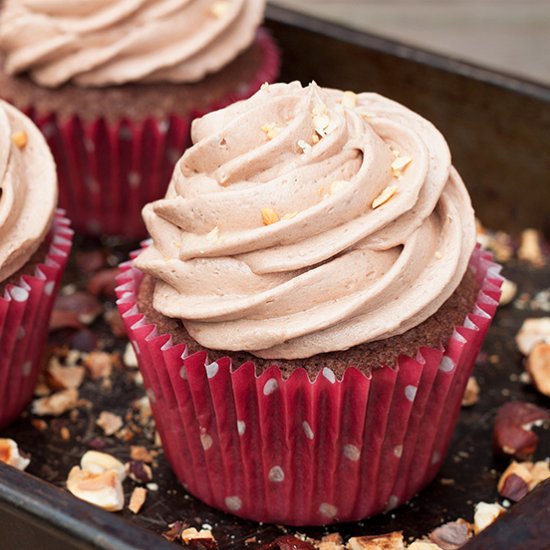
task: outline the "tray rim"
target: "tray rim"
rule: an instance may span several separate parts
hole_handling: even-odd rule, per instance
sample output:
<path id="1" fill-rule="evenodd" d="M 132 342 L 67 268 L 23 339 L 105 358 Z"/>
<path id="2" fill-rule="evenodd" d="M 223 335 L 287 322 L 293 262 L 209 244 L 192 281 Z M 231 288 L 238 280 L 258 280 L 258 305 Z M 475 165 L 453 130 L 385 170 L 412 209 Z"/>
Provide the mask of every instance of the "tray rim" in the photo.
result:
<path id="1" fill-rule="evenodd" d="M 9 508 L 12 514 L 25 518 L 45 531 L 62 533 L 81 544 L 87 544 L 91 548 L 114 550 L 171 549 L 176 547 L 155 534 L 116 515 L 102 510 L 78 499 L 60 488 L 41 479 L 0 463 L 0 510 Z M 433 68 L 440 71 L 478 81 L 521 95 L 550 103 L 550 86 L 486 68 L 370 33 L 318 18 L 293 10 L 270 4 L 267 8 L 266 19 L 298 29 L 330 37 L 342 42 Z M 31 487 L 36 490 L 23 492 L 21 486 Z M 75 517 L 78 511 L 80 517 Z"/>
<path id="2" fill-rule="evenodd" d="M 282 23 L 306 31 L 319 33 L 341 41 L 419 64 L 502 88 L 550 103 L 550 85 L 520 76 L 516 75 L 512 72 L 496 70 L 473 62 L 463 60 L 456 56 L 446 55 L 391 38 L 387 38 L 372 32 L 359 30 L 339 22 L 334 22 L 284 7 L 271 4 L 267 5 L 266 20 L 272 20 L 277 23 Z"/>

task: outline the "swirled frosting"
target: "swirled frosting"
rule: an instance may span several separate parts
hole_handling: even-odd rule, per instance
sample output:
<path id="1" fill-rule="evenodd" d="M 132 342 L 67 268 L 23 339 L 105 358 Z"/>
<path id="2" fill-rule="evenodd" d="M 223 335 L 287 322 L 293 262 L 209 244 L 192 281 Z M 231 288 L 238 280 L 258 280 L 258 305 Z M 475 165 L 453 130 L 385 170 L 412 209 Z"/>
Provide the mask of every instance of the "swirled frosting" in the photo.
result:
<path id="1" fill-rule="evenodd" d="M 251 44 L 264 13 L 266 0 L 4 0 L 0 22 L 0 46 L 5 56 L 5 69 L 10 75 L 26 72 L 41 86 L 56 87 L 70 81 L 83 86 L 102 86 L 141 81 L 190 82 L 199 80 L 209 73 L 221 69 Z"/>
<path id="2" fill-rule="evenodd" d="M 466 188 L 452 165 L 447 142 L 431 123 L 399 104 L 372 93 L 355 94 L 294 83 L 265 86 L 254 97 L 194 121 L 193 143 L 177 164 L 166 198 L 145 206 L 144 218 L 154 243 L 136 260 L 139 268 L 157 278 L 153 307 L 163 315 L 180 319 L 191 336 L 206 348 L 250 352 L 262 358 L 294 359 L 349 348 L 358 344 L 399 335 L 427 319 L 450 297 L 464 276 L 475 241 L 474 215 Z"/>
<path id="3" fill-rule="evenodd" d="M 5 280 L 24 265 L 41 244 L 49 230 L 57 202 L 57 179 L 55 165 L 49 149 L 41 133 L 27 117 L 4 101 L 0 101 L 0 282 Z"/>

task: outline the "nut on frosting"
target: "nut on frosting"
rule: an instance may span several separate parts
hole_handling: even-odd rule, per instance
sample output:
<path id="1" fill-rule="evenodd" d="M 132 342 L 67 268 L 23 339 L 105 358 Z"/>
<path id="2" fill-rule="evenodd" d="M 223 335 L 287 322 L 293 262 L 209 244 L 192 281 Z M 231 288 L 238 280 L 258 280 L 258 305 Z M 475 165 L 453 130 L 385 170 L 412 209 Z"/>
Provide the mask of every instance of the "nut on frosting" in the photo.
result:
<path id="1" fill-rule="evenodd" d="M 0 25 L 0 50 L 4 53 L 6 73 L 15 74 L 28 72 L 34 81 L 43 86 L 54 87 L 70 82 L 85 86 L 105 86 L 139 81 L 190 82 L 196 81 L 226 65 L 251 44 L 264 13 L 265 0 L 98 0 L 5 0 L 1 8 Z"/>
<path id="2" fill-rule="evenodd" d="M 55 165 L 49 149 L 41 133 L 25 115 L 4 101 L 0 101 L 0 282 L 4 281 L 24 265 L 41 244 L 50 228 L 57 202 L 57 179 Z"/>
<path id="3" fill-rule="evenodd" d="M 434 314 L 455 290 L 464 276 L 475 241 L 474 215 L 466 188 L 453 166 L 446 141 L 432 124 L 398 103 L 372 93 L 352 94 L 296 83 L 265 86 L 251 98 L 196 120 L 192 129 L 193 144 L 177 165 L 165 198 L 145 206 L 144 218 L 154 243 L 137 258 L 137 266 L 156 278 L 153 306 L 162 314 L 180 319 L 191 336 L 206 348 L 249 352 L 263 358 L 288 359 L 308 357 L 402 334 Z M 280 129 L 272 139 L 266 138 L 265 124 Z"/>

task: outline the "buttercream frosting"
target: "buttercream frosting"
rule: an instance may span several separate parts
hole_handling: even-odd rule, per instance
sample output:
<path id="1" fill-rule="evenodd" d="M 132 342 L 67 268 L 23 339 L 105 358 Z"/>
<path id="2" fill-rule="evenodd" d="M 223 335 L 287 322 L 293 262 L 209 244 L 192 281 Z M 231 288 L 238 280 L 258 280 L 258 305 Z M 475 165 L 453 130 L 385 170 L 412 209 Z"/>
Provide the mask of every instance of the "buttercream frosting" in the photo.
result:
<path id="1" fill-rule="evenodd" d="M 176 166 L 166 197 L 144 207 L 144 218 L 154 243 L 137 258 L 137 267 L 157 278 L 153 305 L 163 315 L 181 319 L 190 336 L 207 348 L 250 352 L 260 357 L 279 359 L 303 358 L 401 334 L 432 316 L 457 288 L 465 273 L 475 242 L 474 214 L 466 188 L 452 164 L 449 149 L 442 135 L 430 122 L 397 103 L 373 93 L 353 93 L 319 88 L 315 83 L 305 88 L 298 83 L 266 85 L 251 98 L 195 120 L 192 130 L 193 146 L 185 153 Z"/>
<path id="2" fill-rule="evenodd" d="M 266 0 L 4 0 L 0 22 L 0 47 L 5 57 L 5 69 L 9 74 L 28 73 L 40 86 L 55 87 L 70 81 L 85 86 L 102 86 L 136 82 L 191 82 L 199 80 L 209 73 L 221 69 L 252 43 L 265 9 Z"/>
<path id="3" fill-rule="evenodd" d="M 4 101 L 0 101 L 0 282 L 5 280 L 24 265 L 41 244 L 50 228 L 57 202 L 57 179 L 54 161 L 45 140 L 40 132 L 27 117 Z"/>

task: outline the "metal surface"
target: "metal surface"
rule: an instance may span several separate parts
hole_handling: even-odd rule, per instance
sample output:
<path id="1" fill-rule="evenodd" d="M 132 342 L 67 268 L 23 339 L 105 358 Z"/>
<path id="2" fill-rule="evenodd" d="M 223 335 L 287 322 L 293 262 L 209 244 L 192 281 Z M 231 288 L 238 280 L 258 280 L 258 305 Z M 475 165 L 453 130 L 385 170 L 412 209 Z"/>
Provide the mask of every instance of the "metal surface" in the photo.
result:
<path id="1" fill-rule="evenodd" d="M 479 215 L 486 225 L 512 231 L 529 226 L 549 229 L 550 157 L 545 154 L 550 133 L 550 90 L 303 16 L 271 7 L 269 25 L 284 50 L 283 80 L 316 80 L 318 84 L 356 90 L 374 90 L 401 101 L 434 121 L 449 139 L 456 163 L 472 192 Z M 141 514 L 135 516 L 126 510 L 119 514 L 108 514 L 74 499 L 62 489 L 69 471 L 100 433 L 94 422 L 100 411 L 108 410 L 124 416 L 132 400 L 142 396 L 142 389 L 135 385 L 126 370 L 115 369 L 111 390 L 87 379 L 80 394 L 92 403 L 91 408 L 81 408 L 76 419 L 67 424 L 73 437 L 65 442 L 54 429 L 41 433 L 32 426 L 28 413 L 0 435 L 15 438 L 23 449 L 33 454 L 29 472 L 48 484 L 0 465 L 0 550 L 27 549 L 36 550 L 106 548 L 111 549 L 175 547 L 146 532 L 160 533 L 174 520 L 183 520 L 198 527 L 205 523 L 211 525 L 222 549 L 254 548 L 283 534 L 285 528 L 238 520 L 207 507 L 190 496 L 177 484 L 161 453 L 154 477 L 160 491 L 150 493 Z M 461 517 L 472 520 L 474 502 L 496 500 L 496 481 L 505 464 L 495 461 L 491 449 L 491 422 L 498 406 L 514 397 L 547 406 L 549 401 L 518 380 L 522 361 L 513 339 L 523 319 L 533 313 L 510 306 L 499 311 L 475 370 L 481 389 L 481 400 L 474 408 L 463 410 L 450 453 L 438 478 L 412 502 L 388 514 L 362 522 L 328 528 L 346 535 L 376 534 L 399 529 L 409 536 L 421 536 L 443 522 Z M 509 263 L 504 273 L 519 284 L 520 292 L 533 293 L 550 285 L 550 266 L 538 270 L 518 263 Z M 92 328 L 102 335 L 107 349 L 123 350 L 125 341 L 110 338 L 106 325 L 99 321 Z M 130 445 L 108 437 L 104 450 L 126 461 Z M 550 437 L 544 432 L 537 458 L 550 456 Z M 325 529 L 298 529 L 316 538 L 325 533 Z M 151 445 L 147 434 L 135 438 L 131 443 Z M 113 250 L 123 257 L 129 248 Z M 133 486 L 125 482 L 126 497 Z"/>

